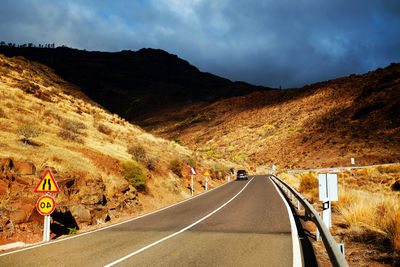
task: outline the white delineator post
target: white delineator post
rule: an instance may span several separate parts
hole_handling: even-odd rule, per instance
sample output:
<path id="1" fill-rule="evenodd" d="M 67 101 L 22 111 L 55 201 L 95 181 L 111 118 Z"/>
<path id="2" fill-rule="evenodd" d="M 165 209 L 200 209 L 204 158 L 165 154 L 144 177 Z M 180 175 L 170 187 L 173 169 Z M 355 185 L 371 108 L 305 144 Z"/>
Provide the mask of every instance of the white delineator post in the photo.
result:
<path id="1" fill-rule="evenodd" d="M 328 228 L 332 227 L 331 214 L 331 201 L 338 201 L 338 192 L 337 177 L 337 173 L 320 173 L 318 174 L 319 186 L 319 200 L 324 202 L 323 203 L 323 220 Z"/>
<path id="2" fill-rule="evenodd" d="M 193 185 L 194 187 L 193 182 L 193 175 L 191 175 L 191 196 L 193 196 Z"/>
<path id="3" fill-rule="evenodd" d="M 322 218 L 324 222 L 328 228 L 332 227 L 331 212 L 331 201 L 328 201 L 323 203 L 323 218 Z"/>
<path id="4" fill-rule="evenodd" d="M 210 174 L 208 170 L 206 169 L 203 174 L 205 177 L 205 191 L 209 190 L 208 189 L 208 177 Z"/>
<path id="5" fill-rule="evenodd" d="M 194 194 L 194 183 L 193 178 L 194 180 L 193 176 L 197 174 L 194 168 L 192 166 L 191 169 L 189 171 L 188 175 L 192 176 L 191 177 L 191 196 L 195 195 Z"/>

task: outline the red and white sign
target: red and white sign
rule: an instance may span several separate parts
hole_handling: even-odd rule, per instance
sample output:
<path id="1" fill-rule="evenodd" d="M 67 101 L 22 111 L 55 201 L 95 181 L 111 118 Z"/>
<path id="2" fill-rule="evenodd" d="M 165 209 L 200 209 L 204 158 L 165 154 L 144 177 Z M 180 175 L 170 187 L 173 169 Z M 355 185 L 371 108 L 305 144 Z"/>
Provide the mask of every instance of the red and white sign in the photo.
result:
<path id="1" fill-rule="evenodd" d="M 40 197 L 36 205 L 37 211 L 42 215 L 50 215 L 55 209 L 55 202 L 54 198 L 48 195 L 43 195 L 45 196 Z"/>
<path id="2" fill-rule="evenodd" d="M 197 175 L 196 171 L 195 170 L 192 166 L 188 174 L 189 175 Z"/>
<path id="3" fill-rule="evenodd" d="M 37 186 L 34 191 L 36 193 L 58 193 L 61 191 L 60 190 L 50 170 L 47 170 L 46 172 Z"/>

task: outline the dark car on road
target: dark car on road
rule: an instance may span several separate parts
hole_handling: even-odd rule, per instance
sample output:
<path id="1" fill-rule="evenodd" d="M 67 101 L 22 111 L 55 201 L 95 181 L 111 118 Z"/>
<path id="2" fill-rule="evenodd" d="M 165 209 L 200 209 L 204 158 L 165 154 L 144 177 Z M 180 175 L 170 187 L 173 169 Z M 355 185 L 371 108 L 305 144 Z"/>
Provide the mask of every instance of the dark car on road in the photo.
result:
<path id="1" fill-rule="evenodd" d="M 238 170 L 237 173 L 237 180 L 239 180 L 243 179 L 248 180 L 248 175 L 247 171 L 243 170 Z"/>

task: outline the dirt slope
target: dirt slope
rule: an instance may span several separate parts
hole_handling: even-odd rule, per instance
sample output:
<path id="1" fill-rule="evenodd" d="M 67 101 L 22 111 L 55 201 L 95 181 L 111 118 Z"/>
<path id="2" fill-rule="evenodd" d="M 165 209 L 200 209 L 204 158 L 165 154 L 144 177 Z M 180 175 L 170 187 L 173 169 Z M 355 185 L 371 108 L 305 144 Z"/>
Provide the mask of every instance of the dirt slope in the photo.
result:
<path id="1" fill-rule="evenodd" d="M 154 117 L 142 122 L 145 128 L 161 136 L 172 139 L 181 138 L 186 145 L 210 158 L 222 158 L 235 160 L 239 163 L 245 162 L 253 166 L 271 166 L 275 163 L 281 169 L 290 169 L 350 165 L 350 157 L 356 158 L 356 164 L 367 164 L 391 162 L 399 162 L 400 153 L 400 64 L 392 64 L 386 68 L 359 75 L 353 75 L 296 89 L 253 92 L 247 95 L 220 100 L 212 104 L 198 103 Z"/>
<path id="2" fill-rule="evenodd" d="M 72 229 L 84 229 L 118 221 L 125 216 L 131 216 L 152 210 L 183 199 L 190 195 L 187 173 L 190 165 L 195 165 L 200 173 L 205 168 L 212 170 L 211 188 L 221 183 L 229 166 L 228 162 L 203 160 L 193 152 L 173 142 L 152 136 L 140 128 L 127 122 L 119 116 L 109 112 L 91 100 L 76 86 L 61 79 L 49 67 L 29 61 L 21 57 L 11 58 L 0 55 L 0 244 L 18 241 L 30 242 L 41 241 L 43 217 L 36 212 L 35 205 L 39 195 L 32 192 L 47 169 L 51 169 L 61 189 L 61 193 L 55 196 L 57 208 L 52 215 L 52 236 L 66 234 Z M 195 194 L 204 191 L 202 176 L 197 176 L 195 180 Z M 134 159 L 140 166 L 124 172 L 122 162 L 129 161 L 132 167 Z M 139 179 L 130 183 L 123 175 Z M 176 164 L 170 165 L 174 159 Z"/>

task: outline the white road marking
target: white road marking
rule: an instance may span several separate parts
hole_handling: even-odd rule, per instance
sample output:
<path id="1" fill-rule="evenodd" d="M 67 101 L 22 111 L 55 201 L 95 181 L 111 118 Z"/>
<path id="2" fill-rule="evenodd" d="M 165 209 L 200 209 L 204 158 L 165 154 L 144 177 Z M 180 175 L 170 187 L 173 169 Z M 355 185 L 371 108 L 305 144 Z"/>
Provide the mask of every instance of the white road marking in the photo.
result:
<path id="1" fill-rule="evenodd" d="M 0 254 L 0 257 L 24 251 L 43 246 L 53 244 L 64 241 L 76 238 L 83 236 L 100 231 L 108 229 L 125 223 L 137 220 L 144 217 L 160 212 L 167 209 L 178 205 L 204 195 L 215 190 L 219 189 L 228 184 L 234 181 L 235 180 L 232 180 L 228 182 L 217 187 L 199 194 L 171 205 L 168 206 L 142 215 L 137 217 L 132 218 L 124 221 L 107 226 L 94 230 L 89 231 L 84 233 L 81 233 L 76 235 L 63 238 L 52 241 L 45 242 L 41 242 L 33 245 L 28 245 L 27 247 L 20 249 Z"/>
<path id="2" fill-rule="evenodd" d="M 277 191 L 285 204 L 288 211 L 290 223 L 291 225 L 292 238 L 293 250 L 293 267 L 303 267 L 302 260 L 300 249 L 300 242 L 296 225 L 293 215 L 289 206 L 287 202 L 277 186 L 269 177 L 271 183 L 274 185 Z"/>
<path id="3" fill-rule="evenodd" d="M 107 267 L 114 266 L 114 265 L 119 263 L 135 255 L 164 241 L 182 233 L 196 225 L 214 214 L 230 203 L 232 201 L 241 193 L 244 191 L 244 190 L 248 185 L 254 178 L 254 177 L 249 181 L 248 181 L 244 187 L 234 196 L 229 200 L 218 208 L 204 217 L 177 232 L 174 233 L 142 248 L 136 251 L 135 251 L 128 255 L 113 262 L 106 265 L 104 266 Z"/>

